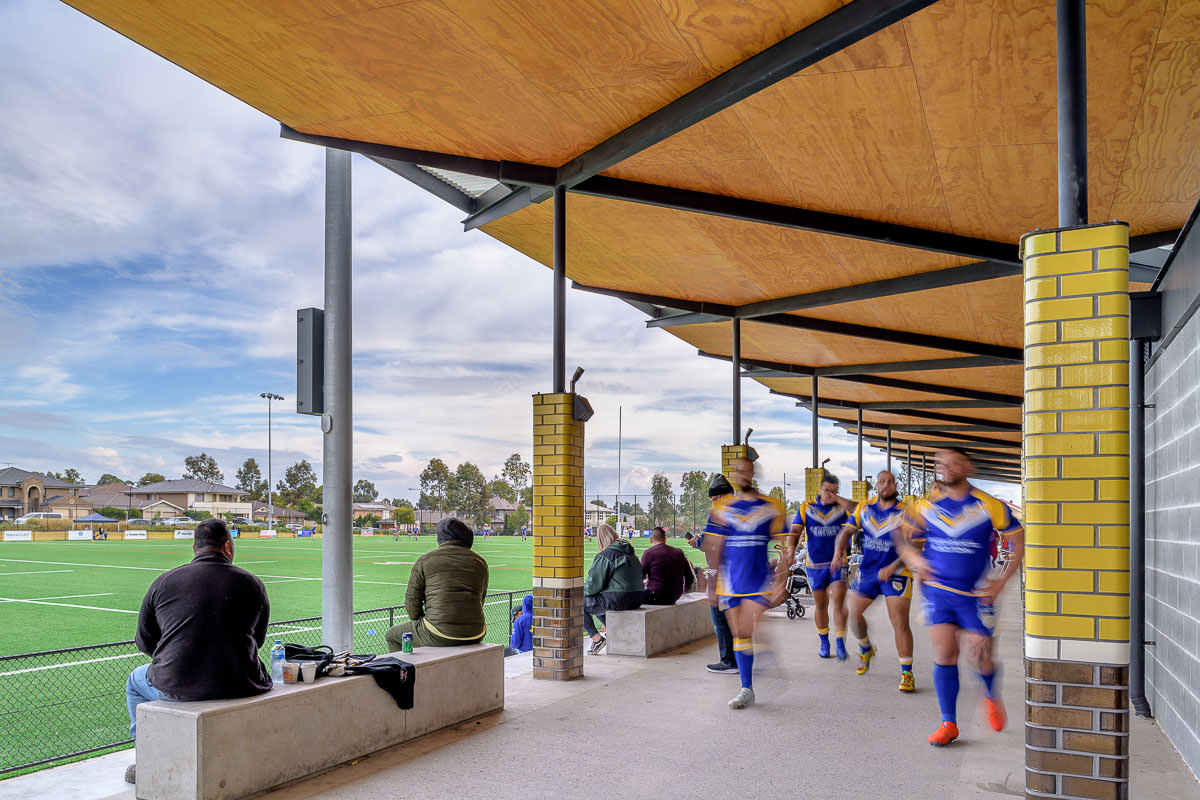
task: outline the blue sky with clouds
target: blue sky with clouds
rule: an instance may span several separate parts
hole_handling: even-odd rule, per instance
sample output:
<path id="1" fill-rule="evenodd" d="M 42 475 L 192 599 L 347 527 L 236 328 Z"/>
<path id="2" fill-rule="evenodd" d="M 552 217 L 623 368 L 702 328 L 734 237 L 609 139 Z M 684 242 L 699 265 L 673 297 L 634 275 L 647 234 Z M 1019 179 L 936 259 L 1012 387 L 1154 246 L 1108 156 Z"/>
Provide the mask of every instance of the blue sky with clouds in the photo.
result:
<path id="1" fill-rule="evenodd" d="M 0 400 L 0 464 L 42 471 L 75 467 L 91 482 L 105 472 L 133 478 L 149 471 L 178 477 L 186 455 L 204 451 L 216 457 L 229 483 L 247 456 L 267 467 L 266 402 L 258 393 L 272 390 L 288 399 L 275 405 L 273 446 L 276 481 L 286 465 L 307 457 L 320 472 L 322 439 L 316 418 L 295 415 L 295 310 L 323 304 L 323 150 L 278 138 L 278 123 L 61 3 L 0 2 L 0 316 L 4 379 Z M 460 212 L 369 161 L 354 158 L 354 478 L 369 478 L 385 497 L 414 497 L 418 474 L 430 457 L 475 462 L 490 476 L 512 452 L 531 453 L 531 394 L 550 389 L 550 271 L 479 232 L 463 233 Z M 567 359 L 588 369 L 579 387 L 597 410 L 587 427 L 587 492 L 613 493 L 617 482 L 617 408 L 623 407 L 622 490 L 647 492 L 651 473 L 715 468 L 730 428 L 729 365 L 696 356 L 694 349 L 663 331 L 644 329 L 642 314 L 612 298 L 569 292 Z M 765 484 L 779 484 L 785 471 L 799 478 L 810 457 L 809 413 L 748 380 L 743 386 L 743 426 L 753 426 Z M 847 480 L 855 469 L 854 438 L 822 422 L 822 456 Z M 866 471 L 882 468 L 883 454 L 867 449 Z M 1017 499 L 1017 487 L 988 486 L 1002 497 Z"/>

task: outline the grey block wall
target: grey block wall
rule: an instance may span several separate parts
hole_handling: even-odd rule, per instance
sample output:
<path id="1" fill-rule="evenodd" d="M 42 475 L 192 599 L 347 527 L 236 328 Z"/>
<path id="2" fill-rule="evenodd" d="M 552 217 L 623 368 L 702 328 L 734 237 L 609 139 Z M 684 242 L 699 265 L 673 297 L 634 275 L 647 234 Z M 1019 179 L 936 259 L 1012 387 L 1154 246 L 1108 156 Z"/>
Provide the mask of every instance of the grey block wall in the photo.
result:
<path id="1" fill-rule="evenodd" d="M 1170 321 L 1181 325 L 1150 367 L 1145 380 L 1146 402 L 1156 406 L 1146 410 L 1146 491 L 1147 639 L 1156 643 L 1147 647 L 1147 693 L 1153 714 L 1194 773 L 1200 774 L 1200 314 L 1191 313 L 1189 318 Z"/>

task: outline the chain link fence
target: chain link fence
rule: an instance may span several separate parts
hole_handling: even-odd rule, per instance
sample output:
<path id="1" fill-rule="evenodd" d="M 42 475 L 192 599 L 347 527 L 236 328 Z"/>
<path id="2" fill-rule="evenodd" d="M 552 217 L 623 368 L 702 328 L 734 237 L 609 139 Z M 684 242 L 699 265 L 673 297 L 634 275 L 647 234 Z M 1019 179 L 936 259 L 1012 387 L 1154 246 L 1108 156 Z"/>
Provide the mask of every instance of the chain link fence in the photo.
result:
<path id="1" fill-rule="evenodd" d="M 149 662 L 149 657 L 137 651 L 133 641 L 112 643 L 0 657 L 0 778 L 100 751 L 131 745 L 124 689 L 127 676 L 135 668 Z M 382 653 L 388 650 L 384 637 L 390 626 L 409 620 L 402 605 L 356 611 L 352 618 L 354 654 Z M 520 611 L 524 591 L 487 594 L 484 609 L 488 629 L 485 642 L 508 645 L 514 613 Z M 321 645 L 321 617 L 271 622 L 259 658 L 269 664 L 269 650 L 274 640 L 312 646 Z"/>

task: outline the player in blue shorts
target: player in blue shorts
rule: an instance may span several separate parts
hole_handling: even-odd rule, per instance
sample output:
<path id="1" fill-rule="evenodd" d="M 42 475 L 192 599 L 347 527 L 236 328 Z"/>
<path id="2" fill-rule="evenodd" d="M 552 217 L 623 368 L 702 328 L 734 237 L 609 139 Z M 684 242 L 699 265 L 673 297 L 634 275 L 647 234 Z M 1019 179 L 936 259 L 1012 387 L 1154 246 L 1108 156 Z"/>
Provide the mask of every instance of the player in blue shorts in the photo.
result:
<path id="1" fill-rule="evenodd" d="M 819 657 L 830 658 L 829 625 L 829 601 L 832 597 L 837 659 L 844 661 L 847 657 L 844 641 L 846 624 L 845 593 L 845 569 L 833 567 L 836 542 L 843 526 L 847 523 L 855 504 L 838 495 L 839 480 L 826 471 L 818 496 L 805 501 L 798 511 L 793 522 L 788 547 L 792 553 L 798 536 L 803 540 L 807 549 L 806 569 L 814 600 L 814 620 L 819 638 Z M 789 556 L 786 563 L 792 563 Z"/>
<path id="2" fill-rule="evenodd" d="M 968 654 L 985 686 L 988 722 L 995 731 L 1003 730 L 1007 715 L 999 696 L 993 652 L 994 604 L 996 597 L 1019 568 L 1023 554 L 1023 529 L 1003 503 L 971 485 L 968 480 L 974 469 L 965 453 L 956 449 L 939 449 L 934 462 L 944 485 L 905 510 L 901 535 L 896 537 L 897 551 L 922 582 L 925 620 L 929 629 L 934 653 L 933 680 L 942 716 L 941 726 L 929 739 L 932 746 L 945 746 L 957 738 L 956 708 L 959 685 L 958 659 L 960 648 Z M 990 557 L 990 545 L 994 529 L 1012 538 L 1013 553 L 1003 572 L 994 578 L 986 578 Z"/>
<path id="3" fill-rule="evenodd" d="M 899 500 L 894 475 L 885 469 L 876 476 L 876 496 L 859 504 L 839 535 L 835 548 L 832 566 L 836 569 L 843 567 L 847 546 L 853 533 L 861 530 L 863 534 L 863 554 L 857 576 L 850 586 L 849 609 L 851 627 L 859 643 L 859 665 L 856 671 L 859 676 L 868 673 L 875 648 L 870 641 L 864 613 L 878 595 L 884 596 L 893 629 L 901 672 L 899 688 L 900 692 L 914 692 L 915 680 L 912 670 L 913 656 L 913 638 L 909 620 L 912 591 L 912 576 L 894 549 L 893 532 L 899 528 L 904 509 Z"/>
<path id="4" fill-rule="evenodd" d="M 728 704 L 731 709 L 742 709 L 756 702 L 752 682 L 754 654 L 753 637 L 758 620 L 769 605 L 769 596 L 782 590 L 787 571 L 779 569 L 773 576 L 769 561 L 769 553 L 772 540 L 781 541 L 787 538 L 785 527 L 786 511 L 779 501 L 759 494 L 752 487 L 754 472 L 753 463 L 746 459 L 733 461 L 729 482 L 735 487 L 733 494 L 720 496 L 714 501 L 704 536 L 703 546 L 717 572 L 716 600 L 725 615 L 734 637 L 734 655 L 741 681 L 741 690 Z"/>

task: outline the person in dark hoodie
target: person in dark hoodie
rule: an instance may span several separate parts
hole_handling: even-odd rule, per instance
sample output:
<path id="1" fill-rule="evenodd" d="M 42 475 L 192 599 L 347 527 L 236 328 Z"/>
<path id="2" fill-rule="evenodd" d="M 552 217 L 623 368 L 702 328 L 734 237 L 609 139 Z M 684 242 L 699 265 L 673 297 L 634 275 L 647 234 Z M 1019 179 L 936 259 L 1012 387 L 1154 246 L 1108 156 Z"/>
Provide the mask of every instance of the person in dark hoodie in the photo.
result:
<path id="1" fill-rule="evenodd" d="M 533 649 L 532 627 L 533 621 L 533 594 L 528 594 L 523 598 L 521 614 L 514 620 L 510 644 L 510 648 L 517 653 L 527 652 Z"/>
<path id="2" fill-rule="evenodd" d="M 412 633 L 414 646 L 452 646 L 477 643 L 483 639 L 486 632 L 483 605 L 488 586 L 489 575 L 487 562 L 472 550 L 474 532 L 458 518 L 443 519 L 437 526 L 437 548 L 421 555 L 413 565 L 405 596 L 405 608 L 411 620 L 395 625 L 386 632 L 385 639 L 391 652 L 401 652 L 403 633 Z"/>
<path id="3" fill-rule="evenodd" d="M 643 575 L 640 562 L 631 544 L 627 541 L 619 538 L 615 530 L 605 522 L 598 527 L 597 542 L 600 549 L 594 559 L 584 583 L 584 628 L 591 638 L 592 643 L 588 654 L 598 654 L 605 648 L 606 637 L 597 630 L 593 615 L 603 624 L 607 610 L 634 610 L 642 604 L 644 593 Z"/>

